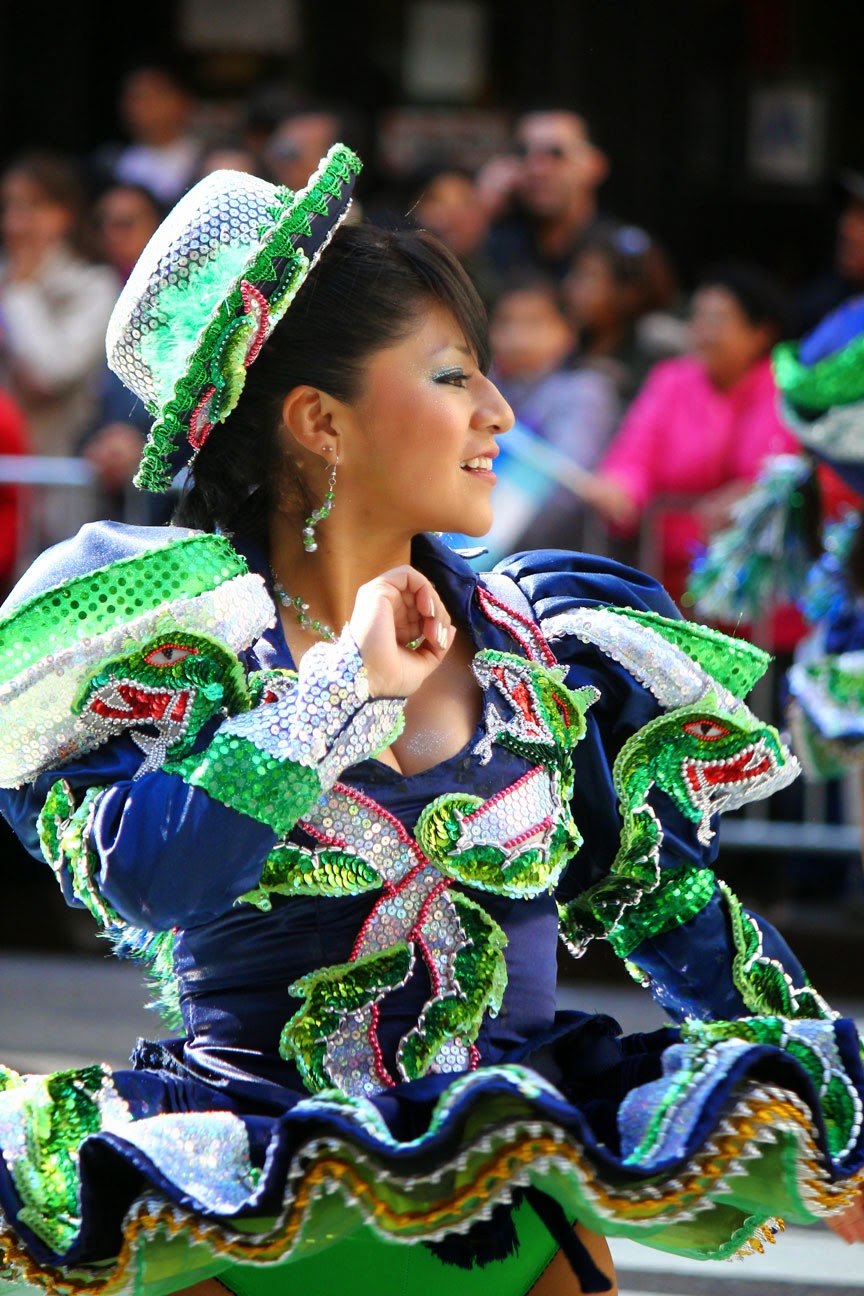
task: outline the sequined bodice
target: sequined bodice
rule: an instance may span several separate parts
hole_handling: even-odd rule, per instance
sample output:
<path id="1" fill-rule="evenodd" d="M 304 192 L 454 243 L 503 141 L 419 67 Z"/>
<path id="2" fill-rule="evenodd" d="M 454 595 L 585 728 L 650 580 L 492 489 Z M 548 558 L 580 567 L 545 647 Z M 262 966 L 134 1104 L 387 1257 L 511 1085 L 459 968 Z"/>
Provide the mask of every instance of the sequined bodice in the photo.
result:
<path id="1" fill-rule="evenodd" d="M 208 930 L 184 934 L 175 952 L 192 1049 L 248 1048 L 266 1054 L 285 1083 L 276 1050 L 314 1092 L 334 1084 L 347 1093 L 370 1093 L 429 1072 L 471 1070 L 485 1048 L 493 1055 L 550 1023 L 554 1009 L 556 908 L 550 892 L 578 839 L 569 814 L 569 748 L 576 737 L 543 692 L 563 685 L 547 668 L 508 653 L 480 652 L 473 667 L 486 695 L 485 720 L 463 752 L 408 780 L 374 759 L 355 765 L 308 811 L 291 835 L 272 852 L 259 886 L 237 913 Z M 259 962 L 259 940 L 268 950 L 266 978 L 251 1013 L 248 988 Z M 230 969 L 218 954 L 231 948 Z"/>

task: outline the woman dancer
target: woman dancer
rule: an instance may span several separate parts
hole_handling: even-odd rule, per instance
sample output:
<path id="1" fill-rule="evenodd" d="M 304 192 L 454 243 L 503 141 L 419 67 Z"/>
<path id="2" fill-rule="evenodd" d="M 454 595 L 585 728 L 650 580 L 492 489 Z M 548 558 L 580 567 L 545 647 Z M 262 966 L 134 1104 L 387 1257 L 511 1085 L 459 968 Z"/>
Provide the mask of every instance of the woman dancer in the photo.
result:
<path id="1" fill-rule="evenodd" d="M 164 486 L 181 435 L 198 451 L 176 529 L 97 524 L 40 558 L 6 603 L 0 630 L 3 809 L 25 841 L 48 858 L 68 896 L 150 963 L 182 1037 L 138 1046 L 132 1071 L 103 1068 L 0 1080 L 0 1291 L 162 1292 L 390 1291 L 447 1278 L 448 1291 L 614 1291 L 605 1233 L 687 1253 L 720 1257 L 773 1240 L 777 1219 L 854 1218 L 862 1178 L 861 1061 L 853 1023 L 836 1020 L 779 937 L 746 912 L 711 872 L 713 814 L 794 778 L 795 760 L 742 700 L 766 663 L 750 646 L 683 623 L 653 580 L 600 559 L 552 552 L 521 555 L 482 580 L 431 532 L 487 530 L 496 444 L 512 414 L 487 377 L 482 309 L 455 261 L 429 237 L 337 226 L 359 162 L 337 145 L 300 195 L 233 173 L 216 173 L 187 195 L 146 250 L 117 307 L 108 338 L 111 363 L 156 415 L 139 479 Z M 554 1011 L 557 933 L 577 952 L 604 936 L 682 1025 L 624 1039 L 608 1017 Z"/>

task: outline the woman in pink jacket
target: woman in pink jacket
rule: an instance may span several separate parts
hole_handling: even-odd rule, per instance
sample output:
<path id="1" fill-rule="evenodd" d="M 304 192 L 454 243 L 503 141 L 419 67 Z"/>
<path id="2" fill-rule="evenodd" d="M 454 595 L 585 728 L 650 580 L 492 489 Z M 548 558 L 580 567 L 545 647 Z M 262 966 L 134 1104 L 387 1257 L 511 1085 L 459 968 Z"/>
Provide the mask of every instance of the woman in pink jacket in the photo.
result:
<path id="1" fill-rule="evenodd" d="M 783 293 L 768 275 L 752 266 L 729 264 L 706 275 L 693 297 L 691 312 L 692 354 L 658 364 L 630 409 L 595 478 L 587 485 L 587 499 L 605 518 L 626 531 L 635 531 L 648 506 L 661 497 L 688 497 L 663 512 L 658 542 L 662 563 L 662 580 L 675 598 L 680 598 L 696 546 L 725 521 L 731 504 L 753 479 L 767 456 L 795 450 L 793 438 L 780 420 L 769 358 L 771 346 L 782 336 L 785 320 Z"/>

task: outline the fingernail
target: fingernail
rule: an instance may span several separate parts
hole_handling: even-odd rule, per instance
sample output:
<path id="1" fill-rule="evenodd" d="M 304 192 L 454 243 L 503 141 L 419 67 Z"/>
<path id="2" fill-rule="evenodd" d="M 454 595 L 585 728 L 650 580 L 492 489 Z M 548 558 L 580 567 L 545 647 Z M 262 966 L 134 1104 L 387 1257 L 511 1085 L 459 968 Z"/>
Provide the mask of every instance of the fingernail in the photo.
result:
<path id="1" fill-rule="evenodd" d="M 439 623 L 436 630 L 438 643 L 440 648 L 444 649 L 447 647 L 449 635 L 447 630 L 443 625 Z"/>

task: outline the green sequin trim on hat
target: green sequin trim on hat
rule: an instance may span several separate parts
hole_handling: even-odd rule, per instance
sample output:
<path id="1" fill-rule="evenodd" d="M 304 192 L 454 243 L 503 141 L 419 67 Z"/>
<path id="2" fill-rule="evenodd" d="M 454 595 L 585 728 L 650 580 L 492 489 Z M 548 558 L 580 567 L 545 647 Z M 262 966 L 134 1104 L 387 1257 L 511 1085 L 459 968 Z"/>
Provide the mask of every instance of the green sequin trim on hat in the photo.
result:
<path id="1" fill-rule="evenodd" d="M 775 381 L 784 398 L 797 410 L 822 412 L 836 405 L 844 405 L 864 399 L 864 333 L 855 338 L 840 350 L 809 366 L 802 363 L 799 357 L 799 344 L 795 342 L 782 342 L 773 349 L 772 358 Z"/>
<path id="2" fill-rule="evenodd" d="M 4 619 L 0 633 L 0 685 L 4 685 L 47 656 L 121 626 L 169 601 L 190 600 L 248 571 L 245 563 L 226 538 L 202 534 L 161 546 L 69 580 L 22 603 Z"/>
<path id="3" fill-rule="evenodd" d="M 173 475 L 169 460 L 188 438 L 195 449 L 200 448 L 212 425 L 227 418 L 236 405 L 245 382 L 245 373 L 261 342 L 285 312 L 316 261 L 295 246 L 295 239 L 311 237 L 313 217 L 330 218 L 330 199 L 337 205 L 363 166 L 356 154 L 341 144 L 331 149 L 321 170 L 307 190 L 298 195 L 281 186 L 269 211 L 275 223 L 261 231 L 262 244 L 239 272 L 237 280 L 205 324 L 170 397 L 161 409 L 150 410 L 157 416 L 146 443 L 134 484 L 157 493 L 170 487 Z M 179 285 L 169 287 L 176 300 L 165 299 L 184 331 L 194 330 L 195 316 L 202 308 L 193 278 L 183 288 Z M 158 299 L 160 315 L 165 294 L 165 289 Z M 333 214 L 335 225 L 344 213 Z"/>

